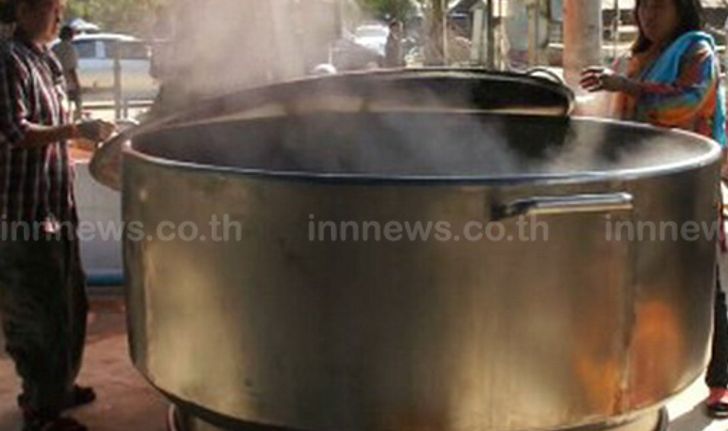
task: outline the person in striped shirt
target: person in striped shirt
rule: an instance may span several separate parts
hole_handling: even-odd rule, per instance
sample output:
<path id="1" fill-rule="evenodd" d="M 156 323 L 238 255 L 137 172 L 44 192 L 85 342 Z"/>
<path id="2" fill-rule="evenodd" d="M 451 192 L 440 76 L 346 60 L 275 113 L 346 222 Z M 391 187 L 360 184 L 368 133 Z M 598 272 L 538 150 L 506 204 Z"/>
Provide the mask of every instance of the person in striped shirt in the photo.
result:
<path id="1" fill-rule="evenodd" d="M 713 139 L 726 150 L 726 111 L 724 90 L 721 83 L 719 62 L 713 37 L 702 31 L 702 8 L 699 0 L 637 0 L 635 12 L 639 33 L 630 56 L 617 61 L 614 70 L 598 66 L 587 68 L 582 75 L 581 86 L 589 91 L 609 91 L 615 94 L 612 116 L 619 119 L 647 123 L 659 127 L 678 128 L 698 133 Z M 716 418 L 728 418 L 728 321 L 725 295 L 718 280 L 716 285 L 712 355 L 706 379 L 711 392 L 705 404 L 709 414 Z"/>
<path id="2" fill-rule="evenodd" d="M 113 125 L 100 121 L 71 124 L 64 106 L 66 94 L 62 68 L 47 46 L 57 37 L 64 5 L 62 0 L 5 0 L 2 17 L 16 25 L 13 37 L 0 43 L 0 312 L 7 349 L 22 380 L 22 393 L 17 399 L 24 416 L 24 431 L 78 431 L 87 429 L 75 420 L 61 416 L 63 410 L 92 401 L 95 397 L 93 390 L 75 384 L 82 358 L 88 305 L 76 234 L 77 218 L 73 187 L 73 169 L 68 150 L 68 140 L 82 138 L 98 142 L 108 138 L 113 131 Z"/>

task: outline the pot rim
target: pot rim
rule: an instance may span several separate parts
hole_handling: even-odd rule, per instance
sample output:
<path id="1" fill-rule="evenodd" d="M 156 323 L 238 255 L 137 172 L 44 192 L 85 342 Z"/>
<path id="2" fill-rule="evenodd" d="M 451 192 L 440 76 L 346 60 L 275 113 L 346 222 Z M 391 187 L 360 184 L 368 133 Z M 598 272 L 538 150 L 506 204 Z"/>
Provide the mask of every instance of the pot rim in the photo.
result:
<path id="1" fill-rule="evenodd" d="M 199 173 L 230 174 L 244 177 L 275 180 L 287 182 L 314 183 L 335 185 L 344 184 L 369 186 L 390 185 L 430 186 L 445 185 L 455 185 L 470 186 L 538 183 L 547 184 L 567 184 L 588 182 L 627 181 L 660 174 L 667 175 L 704 167 L 715 163 L 720 159 L 722 151 L 718 143 L 711 139 L 699 134 L 679 129 L 665 129 L 645 124 L 593 117 L 571 117 L 569 121 L 587 122 L 616 125 L 649 131 L 681 135 L 696 143 L 700 142 L 710 148 L 705 153 L 676 162 L 631 169 L 620 169 L 608 171 L 584 171 L 568 173 L 547 173 L 492 176 L 485 175 L 481 176 L 403 175 L 366 174 L 356 173 L 330 173 L 295 171 L 278 171 L 274 170 L 220 166 L 182 161 L 150 155 L 133 147 L 132 138 L 182 126 L 207 123 L 209 121 L 202 121 L 198 123 L 176 124 L 166 127 L 141 127 L 132 131 L 127 136 L 123 148 L 124 157 L 128 157 L 157 166 Z"/>

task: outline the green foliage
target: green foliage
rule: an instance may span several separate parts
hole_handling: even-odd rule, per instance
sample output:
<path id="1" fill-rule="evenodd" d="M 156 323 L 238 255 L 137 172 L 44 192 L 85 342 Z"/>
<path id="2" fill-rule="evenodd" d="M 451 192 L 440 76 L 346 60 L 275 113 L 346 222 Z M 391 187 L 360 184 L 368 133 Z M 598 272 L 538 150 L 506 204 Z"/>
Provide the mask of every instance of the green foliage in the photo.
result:
<path id="1" fill-rule="evenodd" d="M 381 19 L 395 19 L 406 20 L 410 13 L 414 11 L 415 5 L 414 0 L 358 0 L 364 9 L 369 11 L 377 17 Z"/>
<path id="2" fill-rule="evenodd" d="M 66 17 L 69 20 L 79 17 L 101 26 L 103 31 L 116 31 L 130 33 L 145 36 L 155 19 L 155 10 L 159 6 L 168 2 L 164 0 L 69 0 L 67 4 Z"/>
<path id="3" fill-rule="evenodd" d="M 116 31 L 130 33 L 145 36 L 148 32 L 155 19 L 155 11 L 158 6 L 168 4 L 174 0 L 68 0 L 66 12 L 66 16 L 69 20 L 79 17 L 101 26 L 103 31 Z M 406 20 L 419 4 L 425 5 L 433 0 L 357 0 L 363 8 L 378 18 L 383 19 L 389 19 L 396 18 L 402 20 Z"/>

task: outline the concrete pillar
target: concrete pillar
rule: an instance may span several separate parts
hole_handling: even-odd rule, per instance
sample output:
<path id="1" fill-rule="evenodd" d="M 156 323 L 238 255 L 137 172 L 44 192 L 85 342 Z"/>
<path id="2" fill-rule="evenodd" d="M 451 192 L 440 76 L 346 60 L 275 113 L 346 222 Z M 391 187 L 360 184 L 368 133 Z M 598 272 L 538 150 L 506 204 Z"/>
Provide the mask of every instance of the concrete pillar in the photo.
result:
<path id="1" fill-rule="evenodd" d="M 482 65 L 491 70 L 495 70 L 496 66 L 496 62 L 495 55 L 496 51 L 495 40 L 495 0 L 480 0 L 471 10 L 473 17 L 473 26 L 471 52 L 471 63 L 477 65 Z"/>
<path id="2" fill-rule="evenodd" d="M 540 64 L 541 50 L 541 28 L 542 23 L 541 14 L 541 0 L 530 0 L 526 2 L 526 7 L 528 19 L 528 32 L 527 36 L 528 40 L 528 63 L 530 67 L 538 66 Z"/>
<path id="3" fill-rule="evenodd" d="M 472 41 L 471 48 L 471 58 L 470 56 L 471 63 L 480 65 L 485 62 L 485 50 L 486 48 L 484 35 L 485 29 L 485 12 L 483 7 L 478 7 L 473 10 L 473 28 L 471 40 Z"/>
<path id="4" fill-rule="evenodd" d="M 563 58 L 565 77 L 570 86 L 577 86 L 581 70 L 586 66 L 602 64 L 602 13 L 601 0 L 564 0 L 564 58 Z"/>
<path id="5" fill-rule="evenodd" d="M 269 48 L 275 51 L 274 60 L 270 73 L 272 81 L 282 81 L 304 76 L 306 72 L 305 68 L 303 38 L 306 37 L 305 28 L 307 23 L 303 22 L 300 8 L 304 7 L 297 1 L 289 0 L 267 0 L 270 8 L 270 29 L 272 33 Z"/>
<path id="6" fill-rule="evenodd" d="M 487 0 L 487 10 L 485 19 L 487 32 L 486 38 L 487 56 L 487 67 L 492 70 L 495 70 L 496 66 L 496 58 L 495 17 L 495 0 Z"/>

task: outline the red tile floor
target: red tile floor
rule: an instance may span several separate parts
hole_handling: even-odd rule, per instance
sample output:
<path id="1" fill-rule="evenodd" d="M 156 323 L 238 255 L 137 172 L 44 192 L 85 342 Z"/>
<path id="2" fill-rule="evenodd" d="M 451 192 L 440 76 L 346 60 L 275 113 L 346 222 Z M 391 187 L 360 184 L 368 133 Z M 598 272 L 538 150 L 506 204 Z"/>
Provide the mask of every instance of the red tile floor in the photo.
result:
<path id="1" fill-rule="evenodd" d="M 79 381 L 85 385 L 93 385 L 99 397 L 95 403 L 72 412 L 72 416 L 87 424 L 92 431 L 165 431 L 165 419 L 167 404 L 136 371 L 131 364 L 127 348 L 123 302 L 120 295 L 93 295 L 92 300 L 88 336 L 83 367 Z M 19 431 L 21 420 L 15 403 L 19 382 L 15 375 L 12 364 L 3 351 L 0 355 L 0 431 Z"/>

